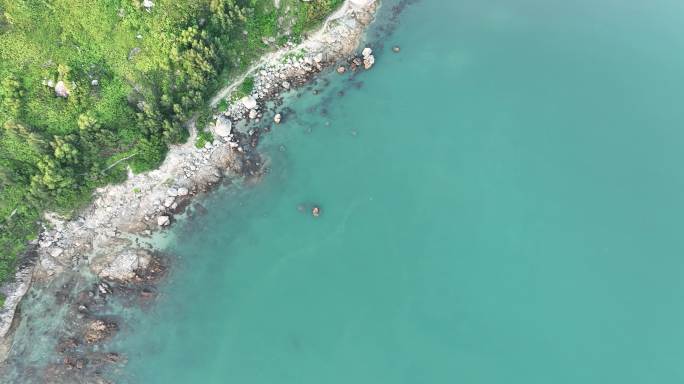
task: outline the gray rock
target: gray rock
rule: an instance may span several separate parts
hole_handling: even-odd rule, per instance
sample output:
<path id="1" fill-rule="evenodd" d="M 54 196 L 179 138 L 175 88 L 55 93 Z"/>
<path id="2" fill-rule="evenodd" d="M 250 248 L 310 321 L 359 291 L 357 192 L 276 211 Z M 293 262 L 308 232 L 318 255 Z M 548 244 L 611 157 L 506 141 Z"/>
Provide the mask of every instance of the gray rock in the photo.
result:
<path id="1" fill-rule="evenodd" d="M 231 120 L 223 116 L 219 116 L 214 126 L 214 131 L 218 136 L 225 137 L 230 135 L 232 131 L 232 124 Z"/>
<path id="2" fill-rule="evenodd" d="M 61 256 L 64 251 L 63 249 L 59 247 L 56 247 L 51 250 L 50 251 L 50 256 L 56 258 L 60 256 Z"/>
<path id="3" fill-rule="evenodd" d="M 250 97 L 246 97 L 241 100 L 241 101 L 244 106 L 248 109 L 252 109 L 256 108 L 257 104 L 256 100 L 254 98 Z"/>
<path id="4" fill-rule="evenodd" d="M 363 61 L 364 65 L 364 67 L 366 70 L 371 69 L 375 62 L 375 59 L 373 55 L 368 55 L 370 56 L 365 57 Z"/>
<path id="5" fill-rule="evenodd" d="M 94 272 L 98 274 L 101 278 L 105 278 L 125 281 L 135 278 L 135 270 L 147 268 L 152 257 L 146 251 L 142 250 L 132 251 L 134 250 L 127 250 L 108 260 L 105 258 L 95 261 L 91 266 Z M 104 294 L 111 293 L 111 288 L 103 282 L 99 285 L 100 292 Z"/>
<path id="6" fill-rule="evenodd" d="M 162 227 L 167 226 L 170 224 L 170 220 L 169 216 L 160 216 L 157 218 L 157 222 L 158 226 Z"/>
<path id="7" fill-rule="evenodd" d="M 69 91 L 63 81 L 59 81 L 55 86 L 55 93 L 57 96 L 65 98 L 69 96 Z"/>
<path id="8" fill-rule="evenodd" d="M 163 205 L 167 208 L 171 207 L 173 204 L 175 200 L 175 197 L 170 196 L 166 198 Z"/>

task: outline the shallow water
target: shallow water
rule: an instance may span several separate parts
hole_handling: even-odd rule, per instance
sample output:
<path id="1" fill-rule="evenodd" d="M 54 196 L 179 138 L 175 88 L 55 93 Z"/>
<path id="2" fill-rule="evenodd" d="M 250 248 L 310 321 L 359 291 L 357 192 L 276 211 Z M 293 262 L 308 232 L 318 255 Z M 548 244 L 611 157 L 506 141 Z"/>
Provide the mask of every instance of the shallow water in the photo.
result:
<path id="1" fill-rule="evenodd" d="M 127 352 L 131 363 L 115 377 L 121 382 L 140 383 L 602 383 L 672 383 L 684 381 L 684 238 L 682 234 L 684 165 L 684 3 L 678 1 L 426 0 L 407 6 L 393 35 L 383 38 L 393 1 L 387 1 L 369 38 L 377 53 L 377 68 L 353 78 L 330 73 L 318 96 L 307 90 L 289 105 L 294 111 L 265 138 L 262 148 L 271 158 L 270 172 L 260 184 L 226 188 L 201 202 L 209 212 L 178 224 L 168 250 L 173 254 L 173 269 L 154 308 L 135 314 L 111 346 Z M 306 211 L 314 204 L 321 204 L 323 215 L 315 219 Z M 391 53 L 393 43 L 401 46 L 400 54 Z"/>

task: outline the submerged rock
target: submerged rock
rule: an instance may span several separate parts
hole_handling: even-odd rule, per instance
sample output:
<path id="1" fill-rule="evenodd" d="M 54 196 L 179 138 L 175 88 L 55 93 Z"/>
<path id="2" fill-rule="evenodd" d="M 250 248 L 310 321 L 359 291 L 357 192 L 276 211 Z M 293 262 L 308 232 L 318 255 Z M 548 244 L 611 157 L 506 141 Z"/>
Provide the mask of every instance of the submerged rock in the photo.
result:
<path id="1" fill-rule="evenodd" d="M 100 342 L 107 338 L 111 336 L 118 330 L 118 325 L 114 322 L 110 321 L 98 320 L 93 321 L 88 325 L 84 334 L 84 338 L 88 344 L 92 344 Z"/>

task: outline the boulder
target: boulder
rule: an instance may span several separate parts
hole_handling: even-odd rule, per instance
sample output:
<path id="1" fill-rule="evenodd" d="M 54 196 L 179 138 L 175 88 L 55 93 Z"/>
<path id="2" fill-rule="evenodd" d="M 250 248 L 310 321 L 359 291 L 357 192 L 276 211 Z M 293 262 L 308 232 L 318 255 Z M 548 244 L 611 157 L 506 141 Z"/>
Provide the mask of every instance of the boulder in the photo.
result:
<path id="1" fill-rule="evenodd" d="M 178 196 L 185 196 L 189 194 L 189 190 L 187 188 L 181 187 L 182 188 L 178 188 Z"/>
<path id="2" fill-rule="evenodd" d="M 362 52 L 362 56 L 365 58 L 370 56 L 372 53 L 372 49 L 368 47 L 365 47 Z"/>
<path id="3" fill-rule="evenodd" d="M 63 81 L 59 81 L 55 86 L 55 93 L 57 96 L 65 98 L 69 96 L 69 91 Z"/>
<path id="4" fill-rule="evenodd" d="M 282 118 L 281 114 L 279 113 L 274 116 L 274 121 L 277 125 L 278 124 L 281 122 Z"/>
<path id="5" fill-rule="evenodd" d="M 169 196 L 170 197 L 166 197 L 163 204 L 166 208 L 170 208 L 173 204 L 175 200 L 175 197 Z"/>
<path id="6" fill-rule="evenodd" d="M 256 100 L 254 98 L 247 96 L 248 97 L 244 97 L 241 101 L 244 106 L 248 109 L 252 109 L 256 108 L 257 104 Z"/>
<path id="7" fill-rule="evenodd" d="M 162 227 L 167 226 L 170 224 L 170 220 L 169 216 L 159 216 L 157 219 L 158 226 Z"/>
<path id="8" fill-rule="evenodd" d="M 227 118 L 223 116 L 220 116 L 216 122 L 214 128 L 214 132 L 218 135 L 222 137 L 225 137 L 230 135 L 232 131 L 232 121 Z"/>
<path id="9" fill-rule="evenodd" d="M 368 55 L 370 56 L 365 57 L 363 61 L 364 65 L 364 67 L 366 70 L 371 69 L 375 62 L 374 56 L 372 55 Z"/>
<path id="10" fill-rule="evenodd" d="M 147 268 L 151 260 L 151 255 L 147 252 L 143 250 L 126 250 L 118 254 L 101 256 L 92 260 L 91 266 L 91 270 L 101 278 L 110 279 L 121 281 L 127 281 L 136 278 L 136 271 Z M 111 290 L 105 285 L 99 289 L 104 293 Z"/>

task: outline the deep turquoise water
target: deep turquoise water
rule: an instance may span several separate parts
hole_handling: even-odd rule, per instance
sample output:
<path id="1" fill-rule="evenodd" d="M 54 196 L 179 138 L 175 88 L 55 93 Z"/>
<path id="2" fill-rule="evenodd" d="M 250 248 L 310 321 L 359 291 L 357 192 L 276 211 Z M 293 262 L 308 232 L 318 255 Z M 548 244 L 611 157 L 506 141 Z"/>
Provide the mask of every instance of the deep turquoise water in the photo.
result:
<path id="1" fill-rule="evenodd" d="M 420 383 L 621 384 L 684 383 L 684 3 L 680 1 L 424 0 L 405 8 L 396 31 L 379 47 L 376 33 L 394 1 L 386 2 L 377 29 L 368 36 L 379 52 L 377 68 L 354 79 L 328 74 L 331 84 L 315 97 L 309 91 L 289 105 L 297 112 L 268 136 L 262 148 L 271 158 L 271 172 L 257 185 L 226 189 L 201 202 L 210 213 L 177 225 L 169 251 L 175 255 L 174 268 L 155 307 L 136 318 L 115 343 L 130 355 L 124 380 L 137 383 L 300 383 Z M 299 203 L 322 205 L 324 214 L 318 220 L 296 210 Z M 401 54 L 390 53 L 392 44 L 401 45 Z"/>

